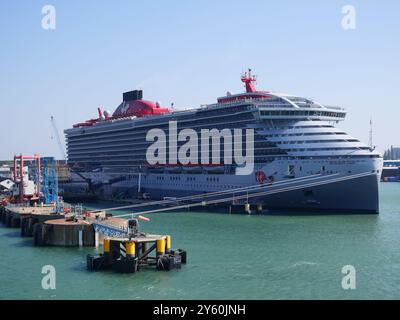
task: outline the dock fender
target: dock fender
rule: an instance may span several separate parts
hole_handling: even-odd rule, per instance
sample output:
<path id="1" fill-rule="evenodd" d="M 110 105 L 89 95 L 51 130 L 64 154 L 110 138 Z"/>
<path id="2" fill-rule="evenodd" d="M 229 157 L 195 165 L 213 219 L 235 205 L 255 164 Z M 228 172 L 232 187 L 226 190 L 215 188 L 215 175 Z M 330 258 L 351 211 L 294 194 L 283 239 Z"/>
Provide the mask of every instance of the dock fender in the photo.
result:
<path id="1" fill-rule="evenodd" d="M 11 227 L 12 219 L 12 214 L 10 212 L 6 212 L 6 216 L 5 223 L 7 227 Z"/>
<path id="2" fill-rule="evenodd" d="M 42 226 L 42 225 L 38 223 L 39 224 L 35 224 L 33 228 L 33 244 L 36 246 L 40 246 L 42 242 L 41 240 L 42 230 L 41 232 Z"/>
<path id="3" fill-rule="evenodd" d="M 29 217 L 27 225 L 27 233 L 29 234 L 33 234 L 33 230 L 36 223 L 37 224 L 39 221 L 39 219 L 35 217 Z"/>
<path id="4" fill-rule="evenodd" d="M 171 251 L 171 254 L 178 255 L 180 255 L 181 259 L 181 262 L 184 264 L 188 263 L 187 262 L 187 251 L 186 251 L 182 249 L 175 249 Z"/>
<path id="5" fill-rule="evenodd" d="M 43 245 L 47 244 L 49 237 L 50 234 L 53 230 L 53 225 L 49 225 L 43 224 L 42 227 L 42 237 Z"/>
<path id="6" fill-rule="evenodd" d="M 22 238 L 23 237 L 24 237 L 26 233 L 26 228 L 27 222 L 29 218 L 25 217 L 23 218 L 21 218 L 21 224 L 20 222 L 21 231 L 20 229 L 21 233 L 20 232 Z"/>

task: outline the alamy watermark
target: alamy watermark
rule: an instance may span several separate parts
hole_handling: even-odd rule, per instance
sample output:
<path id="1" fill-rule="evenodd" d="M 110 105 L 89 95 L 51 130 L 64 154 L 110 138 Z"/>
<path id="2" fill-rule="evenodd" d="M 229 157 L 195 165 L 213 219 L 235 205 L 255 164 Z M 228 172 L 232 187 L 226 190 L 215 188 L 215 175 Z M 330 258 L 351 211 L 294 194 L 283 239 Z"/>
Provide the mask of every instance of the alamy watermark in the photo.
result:
<path id="1" fill-rule="evenodd" d="M 45 275 L 42 279 L 41 284 L 42 288 L 45 290 L 50 290 L 48 289 L 55 290 L 56 288 L 56 270 L 54 266 L 50 265 L 46 265 L 42 267 L 41 273 Z"/>
<path id="2" fill-rule="evenodd" d="M 200 137 L 194 129 L 183 129 L 178 132 L 177 121 L 169 121 L 168 134 L 163 130 L 158 128 L 151 129 L 147 132 L 146 141 L 154 142 L 147 148 L 146 155 L 146 160 L 151 165 L 228 165 L 235 164 L 242 169 L 236 171 L 238 175 L 247 175 L 252 174 L 254 167 L 254 129 L 200 129 Z M 223 146 L 221 149 L 221 140 L 223 140 Z M 245 140 L 245 148 L 242 147 Z M 244 130 L 245 139 L 243 135 Z"/>
<path id="3" fill-rule="evenodd" d="M 43 5 L 41 12 L 43 16 L 42 15 L 41 25 L 44 30 L 55 30 L 56 28 L 56 10 L 54 6 L 52 5 L 45 5 L 44 7 Z"/>
<path id="4" fill-rule="evenodd" d="M 341 272 L 345 275 L 342 279 L 341 285 L 343 290 L 355 290 L 356 288 L 356 270 L 354 266 L 350 265 L 345 265 L 344 267 L 343 265 Z"/>
<path id="5" fill-rule="evenodd" d="M 341 25 L 344 30 L 355 30 L 356 28 L 356 8 L 352 5 L 346 5 L 344 6 L 343 6 L 341 11 L 343 15 L 341 22 Z"/>

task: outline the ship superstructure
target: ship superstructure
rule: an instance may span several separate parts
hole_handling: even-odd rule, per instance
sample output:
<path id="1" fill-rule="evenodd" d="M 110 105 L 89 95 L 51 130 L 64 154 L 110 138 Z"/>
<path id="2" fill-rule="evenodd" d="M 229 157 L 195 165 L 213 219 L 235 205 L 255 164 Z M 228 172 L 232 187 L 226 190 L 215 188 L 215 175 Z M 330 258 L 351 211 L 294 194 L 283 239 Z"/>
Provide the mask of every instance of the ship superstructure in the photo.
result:
<path id="1" fill-rule="evenodd" d="M 138 90 L 124 93 L 122 102 L 112 115 L 99 109 L 99 117 L 76 125 L 65 131 L 67 143 L 68 163 L 76 171 L 100 185 L 99 192 L 114 194 L 123 194 L 128 197 L 144 194 L 153 199 L 203 194 L 258 185 L 270 185 L 272 189 L 277 185 L 287 182 L 296 189 L 290 188 L 286 191 L 258 197 L 248 201 L 263 204 L 265 208 L 273 210 L 291 210 L 377 213 L 379 209 L 378 186 L 382 165 L 382 158 L 378 152 L 334 126 L 345 119 L 346 112 L 343 108 L 325 105 L 304 97 L 266 91 L 257 91 L 254 84 L 256 78 L 249 72 L 241 76 L 247 90 L 239 95 L 229 93 L 217 99 L 217 103 L 183 111 L 175 111 L 143 99 L 142 91 Z M 240 175 L 242 168 L 234 163 L 230 164 L 224 163 L 224 153 L 220 153 L 220 161 L 210 164 L 194 163 L 184 164 L 180 163 L 172 164 L 167 163 L 149 164 L 146 158 L 146 152 L 152 142 L 145 140 L 149 130 L 156 128 L 168 132 L 170 122 L 176 122 L 177 130 L 192 129 L 200 134 L 202 129 L 254 129 L 254 169 L 251 174 Z M 165 148 L 167 158 L 171 156 Z"/>

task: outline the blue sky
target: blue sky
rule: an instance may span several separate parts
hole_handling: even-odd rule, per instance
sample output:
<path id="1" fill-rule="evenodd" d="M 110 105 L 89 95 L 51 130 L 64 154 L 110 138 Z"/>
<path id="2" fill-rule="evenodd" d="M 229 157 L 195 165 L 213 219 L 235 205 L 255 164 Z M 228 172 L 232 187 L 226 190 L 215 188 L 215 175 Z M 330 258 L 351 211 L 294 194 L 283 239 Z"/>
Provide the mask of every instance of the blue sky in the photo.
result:
<path id="1" fill-rule="evenodd" d="M 392 144 L 399 145 L 400 129 L 400 1 L 232 1 L 186 1 L 182 0 L 158 1 L 21 1 L 2 0 L 0 4 L 0 130 L 1 138 L 0 159 L 10 159 L 14 153 L 60 155 L 51 129 L 50 116 L 55 116 L 60 131 L 75 123 L 97 116 L 96 108 L 100 105 L 112 112 L 121 100 L 123 91 L 142 87 L 146 99 L 158 101 L 167 106 L 173 101 L 178 108 L 195 107 L 205 103 L 211 103 L 228 90 L 238 93 L 244 90 L 239 78 L 242 71 L 250 66 L 258 76 L 258 89 L 291 93 L 313 98 L 322 103 L 344 106 L 348 111 L 348 119 L 338 126 L 367 143 L 369 136 L 369 120 L 372 115 L 374 127 L 374 142 L 381 151 Z M 345 30 L 341 27 L 342 7 L 347 4 L 354 5 L 357 15 L 356 30 Z M 46 3 L 56 7 L 56 30 L 45 30 L 41 28 L 42 8 Z"/>

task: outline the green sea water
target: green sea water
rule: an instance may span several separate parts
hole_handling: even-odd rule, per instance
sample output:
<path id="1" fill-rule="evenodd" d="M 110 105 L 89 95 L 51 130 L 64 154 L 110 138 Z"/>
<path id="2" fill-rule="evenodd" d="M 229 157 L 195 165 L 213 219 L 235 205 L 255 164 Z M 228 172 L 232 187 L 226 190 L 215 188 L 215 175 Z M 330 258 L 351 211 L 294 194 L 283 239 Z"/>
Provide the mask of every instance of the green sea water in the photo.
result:
<path id="1" fill-rule="evenodd" d="M 0 299 L 400 299 L 400 183 L 382 183 L 380 193 L 381 214 L 377 215 L 273 215 L 254 216 L 199 212 L 159 213 L 151 214 L 151 222 L 141 222 L 141 229 L 146 232 L 172 234 L 172 247 L 187 249 L 188 253 L 188 264 L 181 269 L 168 272 L 158 272 L 153 269 L 142 270 L 138 273 L 126 275 L 109 272 L 99 272 L 93 273 L 86 271 L 86 254 L 99 252 L 92 248 L 74 248 L 32 247 L 32 238 L 21 238 L 18 229 L 0 228 Z M 43 275 L 41 271 L 44 265 L 53 265 L 56 270 L 56 290 L 43 290 L 41 284 Z M 341 284 L 343 276 L 341 272 L 344 265 L 353 265 L 356 270 L 356 290 L 343 290 Z M 103 207 L 105 204 L 92 204 L 92 207 Z M 126 213 L 126 210 L 113 213 Z"/>

